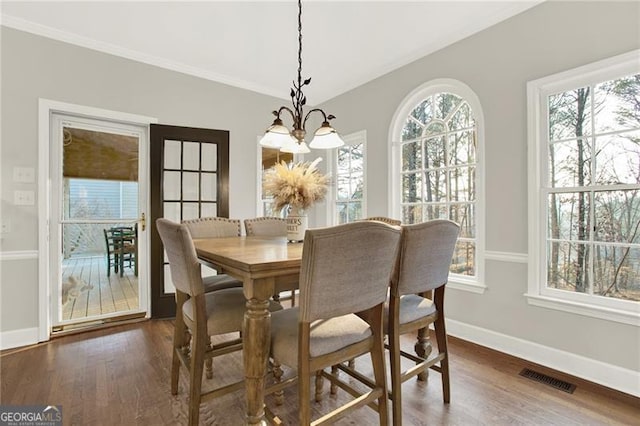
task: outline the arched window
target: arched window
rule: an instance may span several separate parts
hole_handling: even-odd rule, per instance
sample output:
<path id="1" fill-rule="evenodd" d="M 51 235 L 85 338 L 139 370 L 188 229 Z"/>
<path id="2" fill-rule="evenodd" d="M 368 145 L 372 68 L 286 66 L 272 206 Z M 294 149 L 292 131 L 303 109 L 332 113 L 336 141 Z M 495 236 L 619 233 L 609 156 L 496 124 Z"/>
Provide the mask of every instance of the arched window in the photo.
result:
<path id="1" fill-rule="evenodd" d="M 483 254 L 482 233 L 483 215 L 481 197 L 483 193 L 481 174 L 482 113 L 476 95 L 462 82 L 446 79 L 426 83 L 407 96 L 396 112 L 391 129 L 392 164 L 391 211 L 406 224 L 418 223 L 434 219 L 445 218 L 458 222 L 462 226 L 451 269 L 454 280 L 476 286 L 471 290 L 478 290 Z"/>

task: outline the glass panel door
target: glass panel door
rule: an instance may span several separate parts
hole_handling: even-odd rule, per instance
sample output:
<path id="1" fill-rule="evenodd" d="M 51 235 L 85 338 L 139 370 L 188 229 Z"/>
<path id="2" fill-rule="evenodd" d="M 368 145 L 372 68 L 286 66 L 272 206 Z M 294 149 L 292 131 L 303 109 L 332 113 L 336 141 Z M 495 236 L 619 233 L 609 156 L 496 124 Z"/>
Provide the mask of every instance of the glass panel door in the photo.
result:
<path id="1" fill-rule="evenodd" d="M 54 121 L 60 142 L 53 156 L 53 162 L 58 171 L 52 194 L 56 194 L 55 210 L 57 227 L 52 227 L 52 237 L 61 242 L 56 251 L 58 275 L 55 296 L 53 324 L 56 328 L 133 314 L 145 314 L 146 294 L 145 268 L 141 267 L 144 248 L 143 240 L 145 224 L 140 222 L 146 204 L 144 194 L 146 186 L 140 180 L 141 147 L 145 137 L 144 129 L 131 126 L 93 120 L 62 116 Z"/>

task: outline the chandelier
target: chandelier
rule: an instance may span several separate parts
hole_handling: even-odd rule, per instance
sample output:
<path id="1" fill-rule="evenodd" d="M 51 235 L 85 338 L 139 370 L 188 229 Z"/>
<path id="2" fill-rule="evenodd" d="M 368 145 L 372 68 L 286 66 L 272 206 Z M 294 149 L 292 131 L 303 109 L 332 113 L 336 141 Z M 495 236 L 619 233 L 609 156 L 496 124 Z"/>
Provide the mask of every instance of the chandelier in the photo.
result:
<path id="1" fill-rule="evenodd" d="M 317 108 L 311 109 L 305 116 L 303 108 L 307 100 L 301 88 L 310 84 L 312 78 L 302 79 L 302 2 L 298 0 L 298 59 L 297 82 L 293 80 L 293 86 L 290 91 L 290 95 L 294 109 L 284 106 L 272 112 L 276 118 L 260 140 L 260 146 L 279 149 L 283 152 L 298 153 L 306 153 L 310 152 L 309 146 L 315 149 L 330 149 L 344 145 L 344 142 L 329 122 L 336 117 L 326 113 L 321 109 Z M 314 137 L 308 147 L 305 141 L 306 132 L 305 127 L 308 117 L 315 112 L 322 114 L 323 120 L 321 127 L 315 132 Z M 286 111 L 291 115 L 293 122 L 293 129 L 291 130 L 284 126 L 281 117 L 282 111 Z"/>

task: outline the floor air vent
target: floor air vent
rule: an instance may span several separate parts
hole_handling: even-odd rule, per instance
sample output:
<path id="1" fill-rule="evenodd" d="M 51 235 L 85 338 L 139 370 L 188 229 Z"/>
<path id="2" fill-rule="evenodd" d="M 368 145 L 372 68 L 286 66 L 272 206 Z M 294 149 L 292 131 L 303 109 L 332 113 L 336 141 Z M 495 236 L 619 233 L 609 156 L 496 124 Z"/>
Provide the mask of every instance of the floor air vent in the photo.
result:
<path id="1" fill-rule="evenodd" d="M 553 387 L 568 393 L 573 393 L 576 388 L 576 385 L 570 383 L 547 375 L 527 368 L 524 368 L 519 374 L 522 376 L 530 379 Z"/>

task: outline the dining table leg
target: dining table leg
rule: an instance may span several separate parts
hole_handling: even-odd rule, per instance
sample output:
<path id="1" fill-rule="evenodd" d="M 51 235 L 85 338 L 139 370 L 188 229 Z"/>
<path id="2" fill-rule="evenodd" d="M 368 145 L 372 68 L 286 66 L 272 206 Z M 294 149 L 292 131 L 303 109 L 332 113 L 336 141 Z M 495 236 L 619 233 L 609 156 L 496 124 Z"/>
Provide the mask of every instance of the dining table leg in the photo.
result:
<path id="1" fill-rule="evenodd" d="M 245 313 L 243 325 L 243 355 L 247 403 L 246 424 L 251 425 L 266 425 L 264 406 L 264 398 L 265 380 L 267 371 L 270 341 L 270 322 L 269 299 L 274 293 L 274 277 L 254 280 L 248 279 L 244 283 L 244 292 L 247 299 L 247 309 Z"/>

